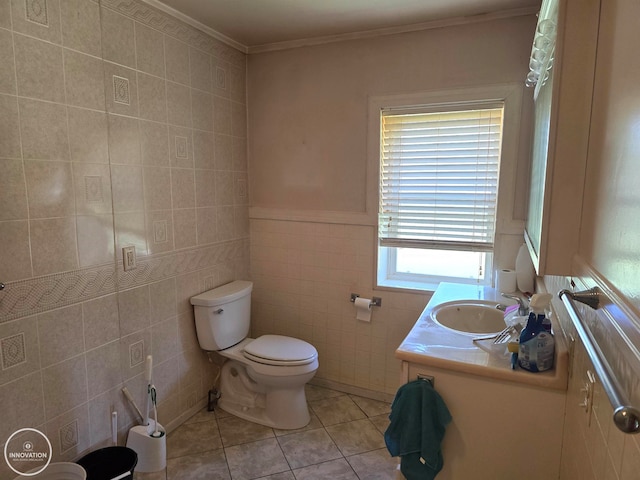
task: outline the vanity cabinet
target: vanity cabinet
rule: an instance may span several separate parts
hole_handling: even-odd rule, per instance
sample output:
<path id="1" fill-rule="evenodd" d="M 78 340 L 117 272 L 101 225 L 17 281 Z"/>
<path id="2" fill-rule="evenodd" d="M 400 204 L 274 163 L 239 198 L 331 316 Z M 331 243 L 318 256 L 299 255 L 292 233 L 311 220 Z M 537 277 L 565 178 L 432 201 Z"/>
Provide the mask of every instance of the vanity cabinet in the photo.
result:
<path id="1" fill-rule="evenodd" d="M 552 67 L 548 71 L 548 78 L 539 86 L 529 90 L 535 95 L 534 106 L 535 116 L 531 163 L 529 202 L 525 234 L 525 239 L 538 275 L 570 275 L 572 257 L 577 253 L 581 220 L 588 147 L 599 16 L 600 0 L 544 0 L 543 9 L 551 3 L 557 2 L 557 13 L 551 19 L 539 18 L 538 30 L 544 20 L 557 20 Z"/>
<path id="2" fill-rule="evenodd" d="M 447 427 L 442 447 L 444 462 L 443 470 L 437 476 L 438 480 L 455 480 L 464 479 L 487 480 L 506 479 L 537 480 L 558 478 L 559 474 L 565 402 L 565 391 L 520 384 L 402 361 L 403 382 L 414 380 L 420 375 L 433 376 L 434 386 L 445 402 L 452 416 L 452 421 Z"/>

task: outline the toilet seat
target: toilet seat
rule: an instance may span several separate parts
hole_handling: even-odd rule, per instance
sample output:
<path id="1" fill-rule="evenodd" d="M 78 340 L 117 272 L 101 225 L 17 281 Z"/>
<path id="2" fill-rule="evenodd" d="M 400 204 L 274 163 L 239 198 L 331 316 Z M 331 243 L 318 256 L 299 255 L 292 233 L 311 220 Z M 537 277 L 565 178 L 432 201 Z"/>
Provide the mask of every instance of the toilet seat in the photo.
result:
<path id="1" fill-rule="evenodd" d="M 250 360 L 260 363 L 277 366 L 293 366 L 306 365 L 311 363 L 317 359 L 317 350 L 310 344 L 302 340 L 290 337 L 278 335 L 264 335 L 247 344 L 243 350 L 243 355 Z"/>

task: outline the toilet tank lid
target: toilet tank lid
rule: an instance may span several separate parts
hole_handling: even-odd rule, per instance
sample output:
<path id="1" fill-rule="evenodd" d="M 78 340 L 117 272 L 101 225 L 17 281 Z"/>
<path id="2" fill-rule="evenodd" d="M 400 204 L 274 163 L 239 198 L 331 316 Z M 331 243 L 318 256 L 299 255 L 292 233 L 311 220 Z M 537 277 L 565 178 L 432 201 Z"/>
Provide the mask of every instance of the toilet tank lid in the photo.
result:
<path id="1" fill-rule="evenodd" d="M 191 297 L 190 301 L 192 305 L 199 306 L 215 306 L 225 304 L 236 300 L 248 294 L 252 291 L 252 281 L 237 280 L 232 282 L 202 293 L 198 295 Z"/>

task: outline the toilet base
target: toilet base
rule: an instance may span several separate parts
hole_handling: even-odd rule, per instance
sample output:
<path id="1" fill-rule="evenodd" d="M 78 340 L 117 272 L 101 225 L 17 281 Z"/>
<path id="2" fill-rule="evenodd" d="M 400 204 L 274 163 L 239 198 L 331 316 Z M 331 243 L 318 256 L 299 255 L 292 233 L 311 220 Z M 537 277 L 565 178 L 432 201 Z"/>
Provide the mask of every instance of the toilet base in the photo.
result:
<path id="1" fill-rule="evenodd" d="M 308 424 L 310 420 L 308 409 L 306 409 L 306 415 L 289 416 L 286 423 L 279 421 L 277 422 L 268 416 L 266 408 L 258 407 L 248 407 L 240 405 L 231 401 L 226 401 L 222 397 L 218 403 L 218 405 L 222 410 L 235 416 L 251 422 L 273 428 L 285 430 L 302 428 Z"/>
<path id="2" fill-rule="evenodd" d="M 286 388 L 271 388 L 260 386 L 249 378 L 243 365 L 233 361 L 229 361 L 223 367 L 220 386 L 221 396 L 217 405 L 223 410 L 233 415 L 246 420 L 273 428 L 282 429 L 298 429 L 308 425 L 310 418 L 304 387 L 305 382 L 297 386 Z"/>

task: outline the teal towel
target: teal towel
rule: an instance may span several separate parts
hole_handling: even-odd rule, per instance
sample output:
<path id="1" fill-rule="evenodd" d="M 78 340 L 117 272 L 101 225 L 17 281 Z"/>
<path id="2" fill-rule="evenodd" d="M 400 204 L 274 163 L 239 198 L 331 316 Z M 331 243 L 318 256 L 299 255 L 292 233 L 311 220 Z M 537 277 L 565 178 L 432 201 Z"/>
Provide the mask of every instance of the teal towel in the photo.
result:
<path id="1" fill-rule="evenodd" d="M 425 380 L 415 380 L 400 387 L 391 406 L 390 423 L 384 435 L 387 448 L 391 455 L 401 457 L 401 471 L 408 480 L 432 480 L 443 467 L 443 459 L 441 449 L 441 444 L 447 424 L 451 422 L 451 415 L 443 400 L 433 387 L 431 383 Z"/>

